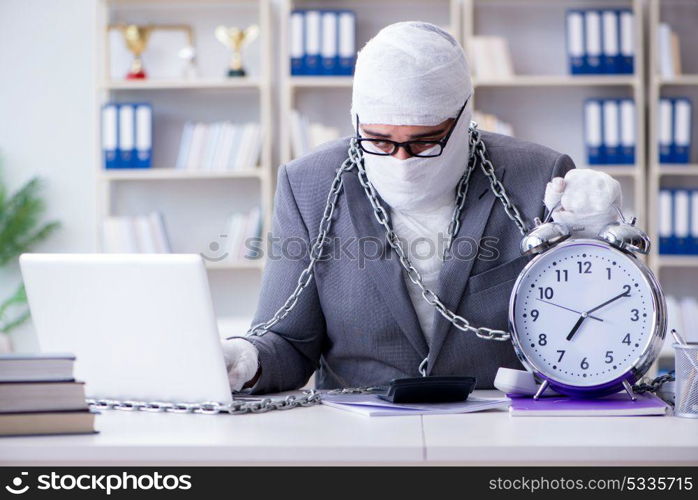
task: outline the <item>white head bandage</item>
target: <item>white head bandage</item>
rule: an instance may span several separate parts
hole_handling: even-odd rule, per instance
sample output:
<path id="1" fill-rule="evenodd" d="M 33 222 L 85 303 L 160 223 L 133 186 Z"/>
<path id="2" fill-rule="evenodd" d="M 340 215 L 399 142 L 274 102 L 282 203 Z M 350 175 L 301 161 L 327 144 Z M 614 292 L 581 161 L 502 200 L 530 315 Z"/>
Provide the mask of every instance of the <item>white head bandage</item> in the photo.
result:
<path id="1" fill-rule="evenodd" d="M 385 27 L 362 48 L 357 57 L 353 87 L 352 104 L 352 116 L 358 115 L 362 124 L 413 125 L 433 126 L 454 117 L 472 91 L 472 84 L 469 68 L 462 48 L 452 36 L 437 26 L 422 22 L 400 22 Z"/>

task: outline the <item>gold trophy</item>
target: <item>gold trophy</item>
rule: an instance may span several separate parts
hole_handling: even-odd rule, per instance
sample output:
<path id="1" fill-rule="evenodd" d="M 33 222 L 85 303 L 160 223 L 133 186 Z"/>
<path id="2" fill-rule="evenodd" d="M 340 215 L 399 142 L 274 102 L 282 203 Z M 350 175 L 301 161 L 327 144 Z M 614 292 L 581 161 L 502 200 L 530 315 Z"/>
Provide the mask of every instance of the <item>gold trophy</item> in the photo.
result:
<path id="1" fill-rule="evenodd" d="M 128 50 L 133 53 L 134 57 L 129 71 L 126 76 L 126 79 L 145 79 L 147 76 L 143 66 L 142 55 L 146 49 L 149 38 L 153 31 L 160 30 L 170 30 L 185 31 L 188 37 L 189 45 L 193 47 L 193 33 L 191 27 L 187 25 L 151 25 L 119 24 L 110 26 L 108 29 L 116 29 L 120 31 L 124 37 L 125 43 Z"/>
<path id="2" fill-rule="evenodd" d="M 230 63 L 227 73 L 227 77 L 243 77 L 247 75 L 242 63 L 242 48 L 256 39 L 259 33 L 259 27 L 256 25 L 252 25 L 244 29 L 234 27 L 218 26 L 215 30 L 215 35 L 218 41 L 232 51 Z"/>

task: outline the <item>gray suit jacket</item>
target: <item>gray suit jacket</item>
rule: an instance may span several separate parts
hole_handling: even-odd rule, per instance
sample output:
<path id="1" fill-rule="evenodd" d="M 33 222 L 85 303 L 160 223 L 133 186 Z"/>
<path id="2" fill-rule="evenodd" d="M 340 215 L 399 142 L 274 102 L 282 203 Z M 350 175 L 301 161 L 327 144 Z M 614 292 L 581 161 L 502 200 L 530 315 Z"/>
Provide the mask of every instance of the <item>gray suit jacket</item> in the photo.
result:
<path id="1" fill-rule="evenodd" d="M 435 331 L 431 346 L 427 345 L 409 297 L 398 260 L 385 241 L 384 229 L 377 223 L 355 171 L 346 173 L 331 231 L 332 243 L 325 251 L 331 256 L 317 264 L 315 277 L 300 298 L 294 310 L 265 336 L 249 338 L 260 352 L 261 375 L 251 392 L 272 392 L 300 388 L 317 369 L 318 388 L 352 387 L 383 384 L 394 378 L 418 376 L 418 364 L 428 355 L 428 374 L 476 376 L 478 388 L 491 388 L 498 366 L 521 368 L 510 343 L 479 339 L 473 334 L 458 331 L 436 312 Z M 472 175 L 457 242 L 460 257 L 447 260 L 442 267 L 437 293 L 443 302 L 475 325 L 507 330 L 509 297 L 516 277 L 528 260 L 519 253 L 520 234 L 490 190 L 488 180 L 478 168 Z M 301 271 L 307 266 L 309 245 L 315 239 L 331 183 L 339 165 L 347 158 L 348 138 L 333 142 L 280 168 L 275 199 L 271 246 L 254 323 L 269 319 L 294 289 Z M 527 222 L 544 215 L 543 197 L 546 184 L 553 176 L 562 176 L 575 165 L 570 158 L 545 147 L 493 133 L 481 132 L 498 177 Z"/>

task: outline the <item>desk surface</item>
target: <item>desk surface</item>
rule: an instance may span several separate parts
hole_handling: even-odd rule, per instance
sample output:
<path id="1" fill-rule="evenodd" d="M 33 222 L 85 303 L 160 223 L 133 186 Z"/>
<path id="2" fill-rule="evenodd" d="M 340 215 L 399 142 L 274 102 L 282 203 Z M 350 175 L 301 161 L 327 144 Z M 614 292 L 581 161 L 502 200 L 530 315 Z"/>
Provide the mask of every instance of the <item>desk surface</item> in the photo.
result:
<path id="1" fill-rule="evenodd" d="M 139 412 L 106 411 L 97 417 L 97 428 L 102 432 L 92 435 L 0 438 L 0 465 L 22 464 L 49 465 L 87 464 L 96 465 L 123 464 L 298 464 L 362 463 L 375 464 L 413 464 L 426 461 L 434 463 L 487 464 L 698 464 L 698 420 L 669 417 L 615 417 L 611 418 L 529 417 L 511 418 L 505 410 L 459 415 L 384 417 L 366 417 L 323 406 L 242 416 L 162 414 Z M 496 395 L 495 391 L 477 391 L 479 395 Z"/>

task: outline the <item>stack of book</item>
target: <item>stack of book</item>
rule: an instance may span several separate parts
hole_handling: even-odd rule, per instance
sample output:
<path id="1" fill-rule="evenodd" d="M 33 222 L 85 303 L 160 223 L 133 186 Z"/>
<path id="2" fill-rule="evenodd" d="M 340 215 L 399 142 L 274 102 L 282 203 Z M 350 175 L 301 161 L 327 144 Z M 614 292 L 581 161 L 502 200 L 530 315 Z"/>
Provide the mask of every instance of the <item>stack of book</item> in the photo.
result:
<path id="1" fill-rule="evenodd" d="M 470 39 L 469 46 L 469 54 L 472 60 L 475 77 L 479 79 L 488 80 L 505 80 L 511 78 L 514 74 L 513 65 L 507 39 L 502 37 L 492 36 L 475 36 Z"/>
<path id="2" fill-rule="evenodd" d="M 685 97 L 677 97 L 673 98 L 661 98 L 659 105 L 659 163 L 685 164 L 690 163 L 692 136 L 691 122 L 692 108 L 692 101 Z"/>
<path id="3" fill-rule="evenodd" d="M 227 235 L 228 245 L 228 259 L 235 261 L 240 261 L 246 259 L 256 259 L 262 256 L 261 237 L 263 221 L 261 208 L 257 207 L 245 213 L 237 213 L 231 216 Z"/>
<path id="4" fill-rule="evenodd" d="M 682 74 L 681 64 L 680 45 L 679 40 L 677 35 L 667 23 L 660 23 L 658 27 L 658 38 L 657 43 L 658 47 L 657 62 L 658 66 L 657 70 L 662 77 L 667 78 L 672 78 Z"/>
<path id="5" fill-rule="evenodd" d="M 294 10 L 290 17 L 290 32 L 291 76 L 314 75 L 336 76 L 341 75 L 349 76 L 353 74 L 356 52 L 355 31 L 356 20 L 354 12 L 346 10 Z"/>
<path id="6" fill-rule="evenodd" d="M 636 135 L 635 108 L 634 99 L 588 99 L 585 103 L 585 137 L 587 156 L 587 160 L 590 165 L 635 164 Z"/>
<path id="7" fill-rule="evenodd" d="M 698 255 L 698 189 L 672 189 L 662 188 L 659 193 L 659 254 L 688 255 Z"/>
<path id="8" fill-rule="evenodd" d="M 291 138 L 292 152 L 295 158 L 300 157 L 308 153 L 320 145 L 339 138 L 340 134 L 339 129 L 318 123 L 311 123 L 308 118 L 294 109 L 291 114 Z"/>
<path id="9" fill-rule="evenodd" d="M 176 166 L 177 169 L 218 171 L 231 170 L 242 170 L 256 167 L 259 161 L 263 137 L 261 126 L 257 123 L 235 124 L 225 121 L 210 123 L 199 123 L 187 122 L 183 129 Z"/>
<path id="10" fill-rule="evenodd" d="M 152 106 L 147 103 L 107 103 L 102 109 L 102 146 L 105 169 L 128 168 L 150 168 L 152 159 Z"/>
<path id="11" fill-rule="evenodd" d="M 473 120 L 478 123 L 478 129 L 505 135 L 514 136 L 514 133 L 512 125 L 499 119 L 496 115 L 486 113 L 478 111 L 474 111 L 473 116 Z"/>
<path id="12" fill-rule="evenodd" d="M 113 216 L 104 218 L 102 226 L 102 250 L 107 253 L 170 253 L 171 249 L 162 214 L 158 212 L 153 212 L 147 215 L 131 216 Z"/>
<path id="13" fill-rule="evenodd" d="M 574 75 L 583 74 L 632 74 L 634 70 L 634 13 L 628 9 L 605 9 L 601 10 L 593 9 L 569 9 L 567 13 L 567 47 L 570 73 Z"/>
<path id="14" fill-rule="evenodd" d="M 94 413 L 90 412 L 85 401 L 84 383 L 74 381 L 73 374 L 74 356 L 67 354 L 0 354 L 0 435 L 28 435 L 94 433 Z"/>

